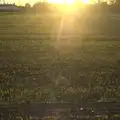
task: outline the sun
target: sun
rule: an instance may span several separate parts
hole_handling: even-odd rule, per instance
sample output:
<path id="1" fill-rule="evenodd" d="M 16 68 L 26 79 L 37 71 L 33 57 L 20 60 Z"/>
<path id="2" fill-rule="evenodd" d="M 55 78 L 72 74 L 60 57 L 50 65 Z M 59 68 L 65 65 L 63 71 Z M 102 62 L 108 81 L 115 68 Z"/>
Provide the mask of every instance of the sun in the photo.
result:
<path id="1" fill-rule="evenodd" d="M 63 13 L 74 13 L 83 8 L 84 8 L 84 5 L 93 3 L 95 0 L 48 0 L 49 3 L 53 3 L 58 5 L 57 8 L 57 9 Z"/>

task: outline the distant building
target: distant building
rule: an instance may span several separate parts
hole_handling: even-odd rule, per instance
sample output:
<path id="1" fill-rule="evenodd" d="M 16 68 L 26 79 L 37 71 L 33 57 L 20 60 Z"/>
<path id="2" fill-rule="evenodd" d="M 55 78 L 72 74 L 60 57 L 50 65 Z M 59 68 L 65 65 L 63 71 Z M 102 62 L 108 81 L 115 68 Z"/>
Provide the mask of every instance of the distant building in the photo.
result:
<path id="1" fill-rule="evenodd" d="M 9 11 L 7 12 L 12 11 L 19 11 L 21 9 L 19 8 L 14 4 L 0 4 L 0 11 Z"/>
<path id="2" fill-rule="evenodd" d="M 14 11 L 12 12 L 16 11 L 20 11 L 23 10 L 23 7 L 18 7 L 17 5 L 13 4 L 6 3 L 5 0 L 0 0 L 0 11 L 5 11 L 9 12 Z"/>

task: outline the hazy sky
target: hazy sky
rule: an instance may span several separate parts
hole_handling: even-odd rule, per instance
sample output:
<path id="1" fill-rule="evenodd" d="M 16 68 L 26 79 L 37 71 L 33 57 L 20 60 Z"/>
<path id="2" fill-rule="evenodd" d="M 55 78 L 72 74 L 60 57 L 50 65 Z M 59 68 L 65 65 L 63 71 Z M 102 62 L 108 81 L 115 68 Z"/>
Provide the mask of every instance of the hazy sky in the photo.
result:
<path id="1" fill-rule="evenodd" d="M 19 5 L 25 5 L 23 4 L 28 3 L 33 4 L 37 2 L 41 1 L 43 0 L 0 0 L 1 1 L 6 1 L 7 4 L 7 2 L 10 3 L 15 3 Z M 107 0 L 102 0 L 105 1 Z"/>
<path id="2" fill-rule="evenodd" d="M 6 2 L 11 3 L 21 4 L 24 5 L 25 3 L 29 3 L 33 4 L 41 0 L 5 0 Z"/>

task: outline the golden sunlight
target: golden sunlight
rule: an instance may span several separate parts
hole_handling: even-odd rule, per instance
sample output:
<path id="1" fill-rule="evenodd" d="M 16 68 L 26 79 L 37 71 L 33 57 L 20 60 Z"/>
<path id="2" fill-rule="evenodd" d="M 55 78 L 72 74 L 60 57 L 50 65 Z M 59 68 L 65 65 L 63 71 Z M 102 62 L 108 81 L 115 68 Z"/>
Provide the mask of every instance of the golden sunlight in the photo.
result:
<path id="1" fill-rule="evenodd" d="M 71 5 L 76 1 L 74 0 L 48 0 L 48 2 L 59 4 L 66 4 Z"/>
<path id="2" fill-rule="evenodd" d="M 91 0 L 82 0 L 82 3 L 85 4 L 90 4 L 91 2 Z"/>
<path id="3" fill-rule="evenodd" d="M 78 0 L 48 0 L 48 2 L 59 4 L 65 4 L 72 5 L 74 3 L 78 2 Z M 80 0 L 80 3 L 85 4 L 90 4 L 95 2 L 97 0 Z"/>

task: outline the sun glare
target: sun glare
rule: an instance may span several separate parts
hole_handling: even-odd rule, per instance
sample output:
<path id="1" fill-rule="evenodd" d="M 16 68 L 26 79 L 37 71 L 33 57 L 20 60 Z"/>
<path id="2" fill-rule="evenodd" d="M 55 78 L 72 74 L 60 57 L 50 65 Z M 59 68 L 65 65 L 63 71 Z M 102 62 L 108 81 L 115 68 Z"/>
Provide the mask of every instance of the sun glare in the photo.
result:
<path id="1" fill-rule="evenodd" d="M 82 3 L 85 4 L 90 4 L 90 0 L 82 0 Z"/>
<path id="2" fill-rule="evenodd" d="M 48 2 L 59 4 L 66 4 L 71 5 L 79 0 L 48 0 Z M 91 2 L 95 0 L 81 0 L 81 3 L 84 4 L 88 4 L 93 3 Z"/>
<path id="3" fill-rule="evenodd" d="M 49 3 L 52 3 L 59 4 L 58 8 L 61 12 L 66 13 L 73 13 L 76 12 L 81 6 L 81 8 L 84 7 L 85 4 L 89 4 L 94 3 L 95 0 L 48 0 Z"/>
<path id="4" fill-rule="evenodd" d="M 67 0 L 66 2 L 70 5 L 71 5 L 76 1 L 74 0 Z"/>
<path id="5" fill-rule="evenodd" d="M 48 2 L 59 4 L 67 4 L 71 5 L 76 1 L 74 0 L 48 0 Z"/>

